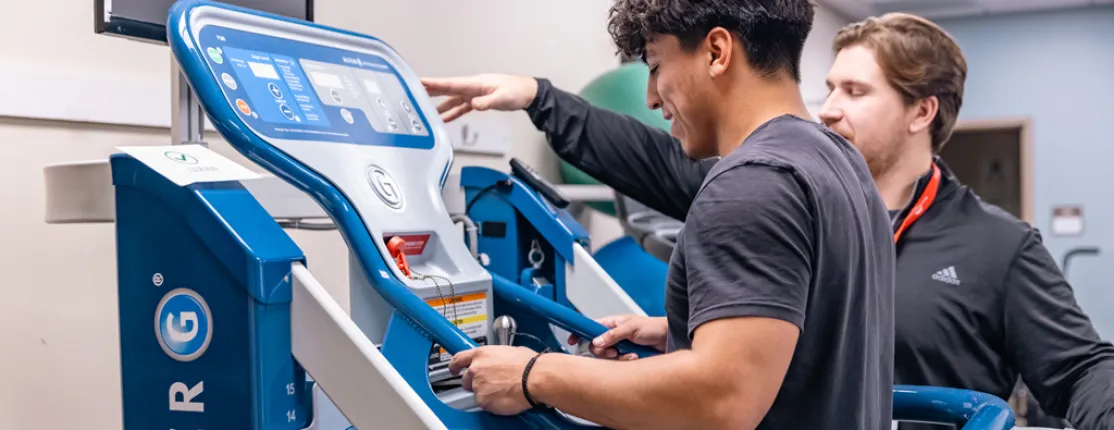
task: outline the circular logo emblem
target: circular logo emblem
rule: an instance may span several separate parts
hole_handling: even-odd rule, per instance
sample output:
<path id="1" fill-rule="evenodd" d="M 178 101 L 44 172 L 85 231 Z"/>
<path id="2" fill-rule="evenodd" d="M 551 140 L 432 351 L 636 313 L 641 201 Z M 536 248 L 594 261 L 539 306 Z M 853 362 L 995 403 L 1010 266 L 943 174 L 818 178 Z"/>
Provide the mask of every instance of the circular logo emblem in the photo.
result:
<path id="1" fill-rule="evenodd" d="M 155 325 L 156 337 L 161 347 L 167 355 L 178 361 L 185 362 L 193 361 L 203 355 L 209 346 L 212 338 L 212 325 L 211 312 L 205 300 L 195 291 L 185 288 L 177 288 L 167 293 L 160 301 L 155 313 Z"/>
<path id="2" fill-rule="evenodd" d="M 385 170 L 375 164 L 368 167 L 367 173 L 369 182 L 377 196 L 388 206 L 394 209 L 402 209 L 404 202 L 401 190 L 393 179 Z"/>

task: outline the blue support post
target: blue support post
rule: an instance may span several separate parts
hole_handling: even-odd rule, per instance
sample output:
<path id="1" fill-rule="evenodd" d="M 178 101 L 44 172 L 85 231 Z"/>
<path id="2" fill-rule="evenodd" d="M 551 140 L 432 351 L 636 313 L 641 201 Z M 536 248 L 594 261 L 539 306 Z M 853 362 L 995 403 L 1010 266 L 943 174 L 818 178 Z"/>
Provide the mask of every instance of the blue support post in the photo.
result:
<path id="1" fill-rule="evenodd" d="M 185 428 L 229 428 L 259 430 L 291 430 L 304 428 L 311 418 L 310 396 L 305 383 L 305 373 L 292 358 L 290 333 L 291 263 L 305 261 L 302 252 L 252 196 L 238 182 L 178 186 L 129 155 L 113 155 L 111 162 L 116 201 L 116 232 L 124 429 Z"/>

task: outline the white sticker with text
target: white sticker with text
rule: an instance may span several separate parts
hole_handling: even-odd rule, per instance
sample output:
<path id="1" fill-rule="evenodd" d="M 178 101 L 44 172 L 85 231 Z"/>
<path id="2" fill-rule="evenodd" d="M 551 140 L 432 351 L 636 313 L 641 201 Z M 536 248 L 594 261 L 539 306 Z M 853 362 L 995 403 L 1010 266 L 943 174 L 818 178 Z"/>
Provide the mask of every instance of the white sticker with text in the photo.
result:
<path id="1" fill-rule="evenodd" d="M 233 181 L 259 179 L 261 175 L 205 147 L 198 145 L 175 145 L 165 146 L 118 147 L 118 149 L 130 155 L 178 185 L 183 186 L 195 183 Z"/>

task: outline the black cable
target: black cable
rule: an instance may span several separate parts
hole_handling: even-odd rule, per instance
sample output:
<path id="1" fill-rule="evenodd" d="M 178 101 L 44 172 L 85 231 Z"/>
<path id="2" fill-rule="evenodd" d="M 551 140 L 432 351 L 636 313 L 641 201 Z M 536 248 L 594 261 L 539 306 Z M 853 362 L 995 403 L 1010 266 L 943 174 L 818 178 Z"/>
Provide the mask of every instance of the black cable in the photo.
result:
<path id="1" fill-rule="evenodd" d="M 465 215 L 469 214 L 471 209 L 476 202 L 480 200 L 483 195 L 488 192 L 497 188 L 508 188 L 512 186 L 512 182 L 508 179 L 499 181 L 480 190 L 476 195 L 466 206 L 464 213 Z"/>
<path id="2" fill-rule="evenodd" d="M 538 343 L 541 347 L 543 353 L 551 352 L 550 347 L 546 346 L 545 342 L 536 336 L 532 335 L 528 333 L 514 333 L 512 336 L 512 342 L 511 340 L 512 346 L 515 342 L 513 341 L 519 336 L 523 336 L 532 340 Z M 526 346 L 524 345 L 517 345 L 520 346 Z"/>

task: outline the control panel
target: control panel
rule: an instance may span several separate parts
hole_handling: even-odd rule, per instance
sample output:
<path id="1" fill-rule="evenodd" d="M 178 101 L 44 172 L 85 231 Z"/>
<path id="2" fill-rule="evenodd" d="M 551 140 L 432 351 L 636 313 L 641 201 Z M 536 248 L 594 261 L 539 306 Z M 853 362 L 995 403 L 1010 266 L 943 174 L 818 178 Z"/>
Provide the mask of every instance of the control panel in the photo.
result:
<path id="1" fill-rule="evenodd" d="M 380 56 L 299 42 L 214 25 L 205 28 L 200 36 L 205 57 L 228 102 L 240 118 L 258 133 L 273 138 L 406 147 L 427 149 L 433 146 L 428 123 L 420 110 L 415 108 L 413 95 L 404 87 L 401 76 Z"/>
<path id="2" fill-rule="evenodd" d="M 189 35 L 190 58 L 182 65 L 206 110 L 231 144 L 244 154 L 265 154 L 264 163 L 296 162 L 292 176 L 311 171 L 321 193 L 344 195 L 345 203 L 324 208 L 334 216 L 356 214 L 362 222 L 361 231 L 345 230 L 349 245 L 360 258 L 368 258 L 360 246 L 371 243 L 388 262 L 387 270 L 370 270 L 352 277 L 351 305 L 353 317 L 373 342 L 379 342 L 391 316 L 382 297 L 363 284 L 396 278 L 426 304 L 450 320 L 478 345 L 491 339 L 493 304 L 491 275 L 475 260 L 444 206 L 441 190 L 452 162 L 453 148 L 441 120 L 419 79 L 393 48 L 374 38 L 211 6 L 193 7 L 181 33 Z M 435 344 L 427 357 L 431 383 L 447 379 L 448 353 Z M 277 151 L 284 160 L 268 160 Z M 367 262 L 352 266 L 363 272 Z"/>

